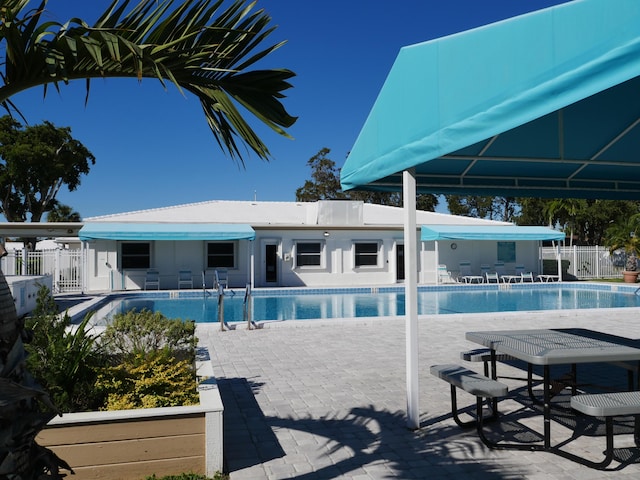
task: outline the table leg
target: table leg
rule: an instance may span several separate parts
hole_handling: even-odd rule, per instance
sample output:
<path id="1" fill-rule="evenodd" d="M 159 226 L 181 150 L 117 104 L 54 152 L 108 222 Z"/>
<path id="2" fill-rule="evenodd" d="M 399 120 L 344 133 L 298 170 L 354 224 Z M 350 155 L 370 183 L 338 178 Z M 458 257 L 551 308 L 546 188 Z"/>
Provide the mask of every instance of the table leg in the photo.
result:
<path id="1" fill-rule="evenodd" d="M 550 432 L 551 410 L 550 406 L 551 396 L 551 388 L 550 369 L 549 365 L 544 365 L 543 372 L 543 376 L 544 388 L 543 386 L 544 396 L 543 412 L 544 422 L 544 449 L 549 450 L 551 445 L 550 438 Z"/>
<path id="2" fill-rule="evenodd" d="M 493 380 L 497 380 L 497 364 L 496 351 L 493 349 L 491 349 L 491 377 Z M 498 416 L 498 406 L 497 408 L 498 400 L 496 397 L 493 397 L 491 401 L 492 410 L 494 415 Z"/>

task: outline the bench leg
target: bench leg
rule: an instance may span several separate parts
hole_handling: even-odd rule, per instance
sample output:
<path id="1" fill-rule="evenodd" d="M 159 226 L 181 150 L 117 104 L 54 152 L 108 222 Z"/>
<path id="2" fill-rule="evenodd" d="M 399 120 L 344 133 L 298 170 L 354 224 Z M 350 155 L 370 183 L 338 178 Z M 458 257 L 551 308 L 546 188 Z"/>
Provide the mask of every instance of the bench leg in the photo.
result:
<path id="1" fill-rule="evenodd" d="M 606 417 L 605 420 L 606 447 L 605 454 L 605 458 L 600 462 L 593 462 L 573 454 L 555 448 L 553 451 L 560 456 L 569 459 L 586 466 L 597 469 L 604 469 L 610 464 L 613 459 L 614 449 L 613 420 L 613 417 Z"/>
<path id="2" fill-rule="evenodd" d="M 467 428 L 475 426 L 479 423 L 482 416 L 482 407 L 479 408 L 479 414 L 477 406 L 476 419 L 465 421 L 461 420 L 459 416 L 457 404 L 457 390 L 455 386 L 451 384 L 451 398 L 452 416 L 454 420 L 457 425 L 463 428 Z M 492 415 L 486 419 L 489 420 L 495 420 L 498 416 L 497 411 L 492 409 Z M 481 406 L 483 402 L 483 397 L 477 397 L 477 399 L 480 403 Z"/>

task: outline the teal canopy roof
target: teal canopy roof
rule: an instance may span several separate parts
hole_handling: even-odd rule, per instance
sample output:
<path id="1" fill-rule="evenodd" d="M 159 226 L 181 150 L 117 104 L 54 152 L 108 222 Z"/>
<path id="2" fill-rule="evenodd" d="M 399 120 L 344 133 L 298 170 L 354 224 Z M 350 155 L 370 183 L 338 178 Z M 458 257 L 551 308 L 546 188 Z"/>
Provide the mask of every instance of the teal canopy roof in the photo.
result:
<path id="1" fill-rule="evenodd" d="M 140 223 L 108 222 L 86 223 L 79 231 L 80 240 L 85 241 L 98 239 L 119 240 L 208 240 L 212 241 L 246 239 L 251 240 L 255 239 L 255 232 L 250 225 L 239 224 L 169 223 Z"/>
<path id="2" fill-rule="evenodd" d="M 341 182 L 344 189 L 398 191 L 402 184 L 402 171 L 414 168 L 418 193 L 440 193 L 515 196 L 640 199 L 640 0 L 575 0 L 567 3 L 457 34 L 402 48 L 341 171 Z"/>
<path id="3" fill-rule="evenodd" d="M 529 240 L 533 241 L 544 240 L 555 240 L 559 241 L 564 240 L 565 234 L 546 227 L 505 225 L 506 226 L 469 226 L 447 225 L 430 225 L 421 227 L 421 241 L 446 240 L 479 240 L 512 241 Z"/>

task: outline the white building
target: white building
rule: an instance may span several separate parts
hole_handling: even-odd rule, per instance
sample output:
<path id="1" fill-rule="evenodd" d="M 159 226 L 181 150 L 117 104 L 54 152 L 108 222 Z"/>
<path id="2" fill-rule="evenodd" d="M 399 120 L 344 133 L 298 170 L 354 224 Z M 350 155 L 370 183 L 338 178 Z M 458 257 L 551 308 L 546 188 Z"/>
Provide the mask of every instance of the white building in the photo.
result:
<path id="1" fill-rule="evenodd" d="M 195 289 L 202 287 L 203 271 L 206 287 L 211 289 L 215 270 L 227 270 L 229 287 L 242 288 L 247 284 L 258 287 L 391 285 L 404 280 L 403 212 L 401 208 L 346 201 L 292 202 L 211 201 L 88 218 L 79 233 L 86 255 L 85 285 L 88 291 L 130 290 L 144 288 L 146 273 L 150 268 L 160 271 L 160 289 L 177 289 L 179 270 L 191 270 Z M 470 261 L 473 270 L 480 272 L 480 265 L 503 260 L 507 271 L 512 271 L 517 263 L 534 272 L 542 272 L 538 256 L 539 239 L 514 240 L 500 233 L 526 229 L 508 223 L 419 211 L 417 215 L 419 255 L 417 268 L 419 283 L 437 283 L 437 264 L 445 264 L 449 270 L 456 271 L 461 261 Z M 462 236 L 444 236 L 434 240 L 420 241 L 420 226 L 430 227 L 430 236 L 442 226 L 458 226 L 460 231 L 482 227 L 494 232 L 480 241 Z"/>

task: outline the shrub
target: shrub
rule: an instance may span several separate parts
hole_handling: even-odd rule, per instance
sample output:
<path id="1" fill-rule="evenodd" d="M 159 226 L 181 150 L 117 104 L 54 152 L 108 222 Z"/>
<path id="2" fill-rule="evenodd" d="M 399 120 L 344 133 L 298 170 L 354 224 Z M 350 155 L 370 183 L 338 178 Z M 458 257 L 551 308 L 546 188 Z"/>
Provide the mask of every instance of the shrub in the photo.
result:
<path id="1" fill-rule="evenodd" d="M 25 322 L 31 338 L 25 347 L 27 354 L 27 367 L 36 380 L 48 391 L 54 404 L 62 411 L 68 412 L 92 410 L 103 401 L 99 393 L 93 388 L 102 357 L 96 342 L 96 336 L 90 333 L 87 328 L 91 315 L 87 315 L 77 327 L 72 327 L 69 316 L 58 312 L 56 304 L 47 287 L 43 286 L 38 291 L 35 309 Z"/>
<path id="2" fill-rule="evenodd" d="M 138 357 L 142 358 L 162 353 L 170 353 L 175 356 L 193 362 L 195 359 L 195 349 L 197 342 L 195 335 L 195 324 L 193 320 L 183 321 L 179 319 L 169 319 L 159 312 L 152 312 L 146 309 L 139 311 L 133 309 L 125 313 L 116 314 L 102 336 L 101 341 L 105 347 L 117 362 L 124 361 L 128 358 Z"/>
<path id="3" fill-rule="evenodd" d="M 139 353 L 134 358 L 129 358 L 119 365 L 105 368 L 100 374 L 96 383 L 96 388 L 107 397 L 106 404 L 104 409 L 109 410 L 162 407 L 188 405 L 193 405 L 199 403 L 199 395 L 194 383 L 195 376 L 192 364 L 185 360 L 177 361 L 168 354 L 162 353 L 148 358 Z"/>
<path id="4" fill-rule="evenodd" d="M 199 396 L 196 388 L 194 364 L 197 340 L 195 336 L 195 322 L 166 318 L 163 314 L 145 309 L 138 311 L 134 309 L 122 314 L 115 315 L 112 322 L 107 327 L 101 339 L 103 347 L 111 354 L 111 365 L 101 370 L 96 387 L 107 400 L 105 406 L 106 410 L 174 406 L 198 404 Z"/>

